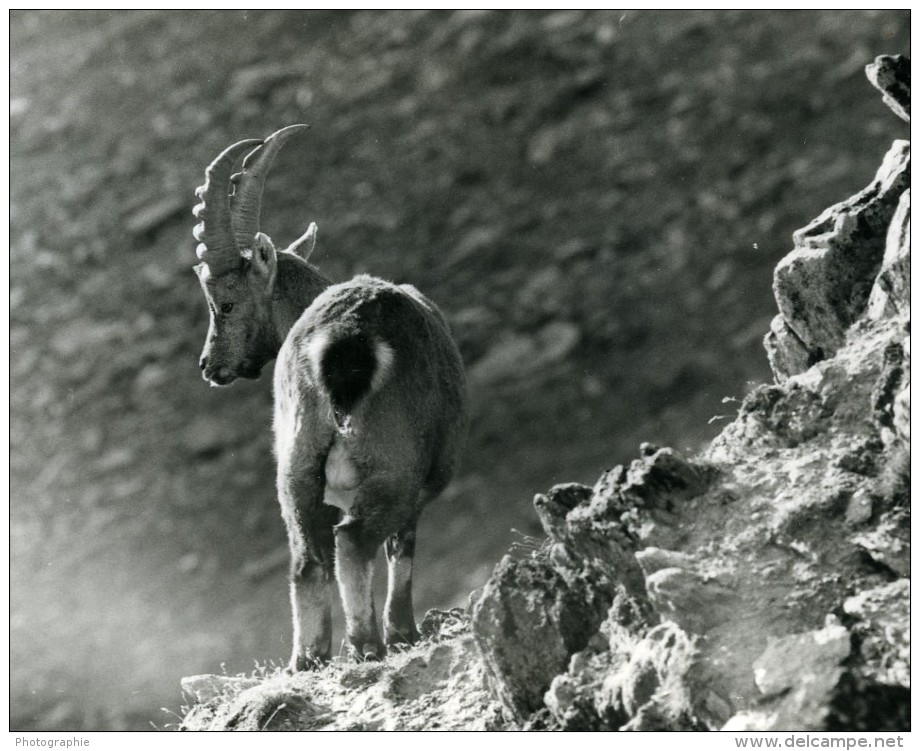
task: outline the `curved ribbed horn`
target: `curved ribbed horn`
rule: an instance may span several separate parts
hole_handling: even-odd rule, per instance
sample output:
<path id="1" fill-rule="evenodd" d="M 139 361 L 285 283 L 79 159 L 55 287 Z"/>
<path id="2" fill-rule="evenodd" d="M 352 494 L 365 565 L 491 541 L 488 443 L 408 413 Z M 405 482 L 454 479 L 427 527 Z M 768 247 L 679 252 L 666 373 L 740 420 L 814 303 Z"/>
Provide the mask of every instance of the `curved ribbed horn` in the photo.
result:
<path id="1" fill-rule="evenodd" d="M 232 175 L 230 179 L 235 189 L 232 196 L 231 218 L 235 240 L 238 248 L 243 249 L 251 247 L 255 235 L 260 229 L 260 219 L 262 192 L 267 174 L 275 157 L 288 138 L 295 133 L 307 130 L 311 126 L 303 124 L 294 124 L 278 130 L 266 139 L 262 145 L 254 150 L 244 159 L 241 172 Z"/>
<path id="2" fill-rule="evenodd" d="M 231 173 L 234 165 L 241 155 L 263 142 L 257 139 L 247 139 L 232 145 L 223 151 L 205 170 L 205 183 L 194 191 L 201 202 L 193 208 L 193 215 L 201 221 L 193 230 L 193 235 L 199 242 L 196 252 L 200 260 L 207 263 L 212 274 L 217 275 L 236 267 L 239 263 L 241 256 L 232 231 L 229 189 Z"/>

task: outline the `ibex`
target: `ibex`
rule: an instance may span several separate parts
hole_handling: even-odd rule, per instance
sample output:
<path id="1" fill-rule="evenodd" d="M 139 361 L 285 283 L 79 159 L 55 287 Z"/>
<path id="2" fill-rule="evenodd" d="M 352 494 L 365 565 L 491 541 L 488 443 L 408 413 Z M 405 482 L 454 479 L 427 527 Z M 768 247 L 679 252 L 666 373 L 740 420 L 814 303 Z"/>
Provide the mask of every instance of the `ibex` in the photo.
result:
<path id="1" fill-rule="evenodd" d="M 436 306 L 414 288 L 363 275 L 335 285 L 307 261 L 316 243 L 316 224 L 284 251 L 277 252 L 270 238 L 259 231 L 261 199 L 267 171 L 287 138 L 309 127 L 293 124 L 262 140 L 245 140 L 228 147 L 210 164 L 193 213 L 201 221 L 194 229 L 200 263 L 195 267 L 210 310 L 210 325 L 200 364 L 204 379 L 213 385 L 228 385 L 238 377 L 257 378 L 267 362 L 277 357 L 274 378 L 274 423 L 278 495 L 290 545 L 290 589 L 294 628 L 290 671 L 304 670 L 329 659 L 331 650 L 330 598 L 333 575 L 338 582 L 350 645 L 360 658 L 381 658 L 387 646 L 416 642 L 419 635 L 413 616 L 411 585 L 416 526 L 423 507 L 445 487 L 453 472 L 466 423 L 466 389 L 461 357 L 444 318 Z M 381 543 L 388 559 L 388 587 L 381 640 L 372 595 L 372 567 Z M 240 173 L 232 174 L 235 163 L 246 153 Z"/>

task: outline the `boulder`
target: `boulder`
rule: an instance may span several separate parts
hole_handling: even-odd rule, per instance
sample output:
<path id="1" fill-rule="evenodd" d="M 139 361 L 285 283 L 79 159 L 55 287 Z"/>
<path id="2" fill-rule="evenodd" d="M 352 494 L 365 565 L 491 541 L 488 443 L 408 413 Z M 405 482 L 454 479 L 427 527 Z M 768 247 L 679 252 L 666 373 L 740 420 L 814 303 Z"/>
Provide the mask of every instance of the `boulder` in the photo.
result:
<path id="1" fill-rule="evenodd" d="M 768 336 L 767 346 L 771 361 L 779 365 L 779 372 L 773 371 L 779 381 L 784 379 L 790 363 L 816 361 L 832 356 L 843 343 L 846 331 L 864 311 L 886 250 L 886 236 L 902 195 L 910 184 L 910 144 L 906 141 L 896 141 L 888 152 L 872 183 L 857 195 L 828 209 L 806 227 L 793 234 L 795 249 L 780 262 L 775 271 L 773 287 L 779 310 L 787 327 L 799 340 L 808 354 L 806 358 L 789 356 L 797 350 L 787 342 L 779 343 L 779 336 Z"/>
<path id="2" fill-rule="evenodd" d="M 877 57 L 874 62 L 866 66 L 866 73 L 871 83 L 882 92 L 884 101 L 900 118 L 910 123 L 910 60 L 902 55 L 883 55 Z"/>
<path id="3" fill-rule="evenodd" d="M 554 676 L 564 671 L 572 654 L 583 649 L 598 629 L 613 598 L 610 586 L 599 586 L 588 577 L 561 573 L 546 561 L 536 557 L 523 560 L 514 560 L 506 556 L 493 573 L 473 611 L 472 630 L 486 667 L 489 683 L 511 718 L 521 721 L 543 705 L 543 698 Z"/>

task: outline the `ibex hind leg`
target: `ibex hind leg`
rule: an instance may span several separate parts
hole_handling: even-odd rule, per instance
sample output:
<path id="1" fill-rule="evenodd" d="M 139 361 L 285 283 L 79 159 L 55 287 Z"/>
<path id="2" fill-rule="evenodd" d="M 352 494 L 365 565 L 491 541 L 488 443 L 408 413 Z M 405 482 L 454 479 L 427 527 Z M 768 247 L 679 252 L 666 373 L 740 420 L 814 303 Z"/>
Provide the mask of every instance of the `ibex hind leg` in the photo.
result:
<path id="1" fill-rule="evenodd" d="M 359 659 L 378 659 L 383 657 L 385 649 L 379 634 L 373 598 L 372 585 L 374 560 L 379 544 L 379 539 L 360 518 L 348 517 L 335 528 L 336 547 L 335 567 L 345 619 L 348 640 Z"/>
<path id="2" fill-rule="evenodd" d="M 387 538 L 384 547 L 388 564 L 388 590 L 384 613 L 384 634 L 387 647 L 416 644 L 420 636 L 414 618 L 412 595 L 412 573 L 415 548 L 416 530 L 418 518 L 414 517 L 403 529 Z"/>

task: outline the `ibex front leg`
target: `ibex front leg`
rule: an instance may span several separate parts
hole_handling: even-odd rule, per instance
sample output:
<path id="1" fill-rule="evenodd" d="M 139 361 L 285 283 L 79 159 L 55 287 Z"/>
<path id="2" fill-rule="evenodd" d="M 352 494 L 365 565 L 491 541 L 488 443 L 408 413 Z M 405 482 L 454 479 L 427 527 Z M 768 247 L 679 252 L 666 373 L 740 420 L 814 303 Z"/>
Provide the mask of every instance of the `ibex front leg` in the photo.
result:
<path id="1" fill-rule="evenodd" d="M 403 644 L 413 644 L 418 641 L 419 635 L 414 618 L 412 595 L 412 571 L 415 546 L 417 519 L 414 519 L 401 530 L 387 539 L 384 546 L 388 563 L 388 591 L 384 614 L 384 624 L 385 642 L 388 647 Z"/>
<path id="2" fill-rule="evenodd" d="M 323 480 L 320 468 L 319 474 L 310 473 L 305 477 L 295 479 L 279 477 L 279 494 L 288 533 L 291 554 L 290 573 L 290 595 L 293 619 L 293 649 L 289 667 L 290 673 L 310 669 L 330 659 L 332 630 L 331 621 L 331 597 L 334 562 L 334 544 L 332 528 L 338 517 L 337 509 L 322 505 Z"/>

